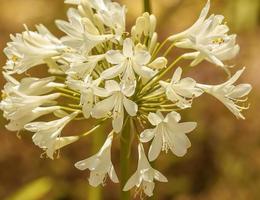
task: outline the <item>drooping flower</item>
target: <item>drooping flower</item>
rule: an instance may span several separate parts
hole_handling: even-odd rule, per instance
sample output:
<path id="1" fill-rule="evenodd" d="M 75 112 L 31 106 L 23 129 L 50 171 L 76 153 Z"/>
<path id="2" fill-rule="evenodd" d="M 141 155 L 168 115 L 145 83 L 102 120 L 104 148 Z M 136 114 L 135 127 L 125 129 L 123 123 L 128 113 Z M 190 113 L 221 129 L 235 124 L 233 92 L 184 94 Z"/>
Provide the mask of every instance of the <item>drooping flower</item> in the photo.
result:
<path id="1" fill-rule="evenodd" d="M 72 137 L 72 140 L 68 139 L 59 139 L 61 135 L 61 133 L 64 127 L 79 114 L 76 110 L 76 112 L 57 120 L 46 122 L 33 122 L 25 125 L 24 128 L 29 131 L 31 132 L 35 132 L 35 133 L 32 138 L 34 143 L 41 148 L 45 150 L 48 157 L 52 159 L 54 159 L 54 154 L 57 149 L 64 146 L 64 144 L 69 144 L 74 141 Z M 79 138 L 77 137 L 76 136 L 75 141 Z"/>
<path id="2" fill-rule="evenodd" d="M 80 170 L 84 170 L 89 169 L 90 171 L 89 184 L 95 187 L 96 187 L 101 184 L 105 184 L 107 176 L 107 174 L 114 183 L 118 183 L 119 181 L 112 163 L 111 158 L 111 149 L 113 138 L 113 133 L 110 133 L 107 138 L 104 144 L 97 154 L 94 155 L 84 160 L 80 161 L 75 164 L 75 167 Z"/>
<path id="3" fill-rule="evenodd" d="M 162 150 L 167 152 L 169 148 L 176 156 L 183 156 L 186 154 L 187 150 L 191 145 L 191 144 L 186 134 L 192 131 L 196 128 L 197 124 L 196 122 L 187 122 L 179 123 L 181 117 L 179 113 L 172 111 L 165 117 L 159 112 L 155 113 L 149 113 L 148 118 L 149 122 L 154 126 L 157 126 L 153 129 L 147 129 L 142 132 L 140 138 L 141 142 L 147 142 L 153 139 L 153 141 L 150 147 L 148 155 L 149 160 L 152 161 L 156 159 L 159 155 Z"/>
<path id="4" fill-rule="evenodd" d="M 127 191 L 136 186 L 140 192 L 144 192 L 149 197 L 153 195 L 153 191 L 155 186 L 154 180 L 156 180 L 162 182 L 166 182 L 168 181 L 166 177 L 158 171 L 151 167 L 151 166 L 148 161 L 143 148 L 142 144 L 138 144 L 138 153 L 139 157 L 137 170 L 136 171 L 129 179 L 123 189 L 125 191 Z"/>
<path id="5" fill-rule="evenodd" d="M 151 58 L 151 56 L 149 52 L 140 49 L 135 47 L 132 40 L 128 38 L 124 40 L 122 52 L 118 50 L 111 50 L 107 52 L 106 57 L 107 61 L 112 64 L 115 65 L 110 68 L 104 71 L 101 75 L 102 78 L 106 79 L 110 79 L 119 76 L 119 74 L 122 79 L 122 82 L 124 86 L 125 87 L 130 89 L 131 93 L 133 93 L 135 89 L 136 85 L 136 75 L 137 73 L 140 77 L 147 78 L 151 78 L 155 73 L 155 71 L 147 66 Z"/>
<path id="6" fill-rule="evenodd" d="M 202 90 L 196 87 L 196 81 L 189 77 L 181 79 L 182 70 L 179 66 L 175 71 L 170 82 L 170 83 L 164 81 L 160 81 L 161 86 L 165 89 L 167 98 L 173 102 L 179 107 L 183 109 L 190 107 L 191 107 L 192 102 L 192 98 L 200 96 L 203 92 Z"/>
<path id="7" fill-rule="evenodd" d="M 237 118 L 245 119 L 241 112 L 245 109 L 248 109 L 248 107 L 239 105 L 237 104 L 239 103 L 247 101 L 247 98 L 243 98 L 247 95 L 248 95 L 252 88 L 253 87 L 249 84 L 245 84 L 233 85 L 239 78 L 244 71 L 246 69 L 244 68 L 235 73 L 229 80 L 224 83 L 217 85 L 208 85 L 198 84 L 197 86 L 213 96 L 223 103 Z"/>
<path id="8" fill-rule="evenodd" d="M 11 35 L 12 42 L 9 42 L 4 50 L 4 52 L 8 58 L 8 60 L 4 68 L 8 73 L 16 73 L 20 74 L 37 65 L 45 63 L 45 59 L 54 57 L 55 56 L 60 55 L 62 51 L 66 48 L 61 42 L 61 41 L 51 34 L 47 29 L 47 28 L 42 25 L 37 25 L 37 32 L 27 30 L 21 34 Z"/>
<path id="9" fill-rule="evenodd" d="M 219 66 L 225 67 L 224 61 L 229 60 L 235 57 L 238 53 L 240 48 L 236 43 L 236 34 L 228 35 L 229 30 L 228 26 L 222 23 L 225 18 L 221 15 L 212 15 L 208 18 L 206 18 L 208 14 L 210 6 L 210 1 L 208 0 L 207 4 L 203 9 L 198 20 L 191 27 L 184 31 L 178 34 L 169 37 L 168 39 L 174 42 L 177 47 L 183 48 L 187 48 L 196 50 L 196 52 L 183 54 L 183 57 L 190 59 L 194 59 L 190 66 L 194 66 L 200 63 L 201 61 L 206 60 Z"/>
<path id="10" fill-rule="evenodd" d="M 135 116 L 137 112 L 138 108 L 137 104 L 131 100 L 127 98 L 133 95 L 127 91 L 125 91 L 123 87 L 113 80 L 108 80 L 110 81 L 106 81 L 106 85 L 105 86 L 106 90 L 107 91 L 102 94 L 102 96 L 108 96 L 107 98 L 95 104 L 95 105 L 92 111 L 92 116 L 95 118 L 102 118 L 107 117 L 111 114 L 113 119 L 112 124 L 113 128 L 116 133 L 120 132 L 122 128 L 124 119 L 124 108 L 130 116 Z"/>

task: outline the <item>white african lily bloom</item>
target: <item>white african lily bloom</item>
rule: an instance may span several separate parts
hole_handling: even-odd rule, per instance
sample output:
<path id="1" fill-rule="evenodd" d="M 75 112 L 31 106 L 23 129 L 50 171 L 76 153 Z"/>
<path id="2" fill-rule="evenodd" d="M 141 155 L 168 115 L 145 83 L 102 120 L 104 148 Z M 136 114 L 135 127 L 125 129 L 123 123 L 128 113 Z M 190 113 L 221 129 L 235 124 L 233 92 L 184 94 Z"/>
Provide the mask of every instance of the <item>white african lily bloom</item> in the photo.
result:
<path id="1" fill-rule="evenodd" d="M 93 70 L 97 67 L 97 63 L 105 58 L 105 56 L 104 54 L 91 56 L 86 56 L 78 54 L 67 53 L 62 56 L 64 56 L 63 58 L 69 63 L 69 67 L 67 71 L 66 69 L 66 73 L 69 77 L 70 76 L 80 79 L 84 79 L 87 76 L 92 74 Z"/>
<path id="2" fill-rule="evenodd" d="M 10 94 L 11 92 L 15 90 L 27 95 L 36 95 L 34 96 L 45 94 L 50 92 L 56 87 L 65 87 L 65 85 L 60 83 L 57 83 L 53 82 L 55 79 L 55 77 L 38 78 L 30 77 L 23 78 L 20 82 L 8 74 L 4 72 L 3 71 L 3 75 L 5 79 L 7 82 L 4 87 L 4 91 L 6 94 Z"/>
<path id="3" fill-rule="evenodd" d="M 65 139 L 59 139 L 62 131 L 65 126 L 79 114 L 77 111 L 73 113 L 60 119 L 48 122 L 33 122 L 25 125 L 24 128 L 29 131 L 31 132 L 35 132 L 35 133 L 32 138 L 34 143 L 41 148 L 45 150 L 48 157 L 52 159 L 54 159 L 54 154 L 57 149 L 77 140 L 77 138 Z"/>
<path id="4" fill-rule="evenodd" d="M 24 116 L 25 116 L 30 112 L 36 108 L 45 104 L 50 103 L 57 99 L 60 95 L 59 93 L 55 93 L 47 95 L 39 96 L 31 96 L 23 94 L 17 90 L 13 90 L 10 94 L 10 96 L 7 92 L 7 96 L 0 102 L 0 109 L 4 112 L 3 114 L 6 119 L 11 120 L 16 120 L 20 119 Z M 6 95 L 5 93 L 2 95 Z"/>
<path id="5" fill-rule="evenodd" d="M 125 31 L 126 25 L 126 8 L 125 6 L 121 6 L 120 4 L 116 2 L 112 2 L 109 0 L 91 0 L 92 4 L 97 11 L 97 15 L 106 26 L 112 29 L 115 33 L 115 39 L 120 40 L 122 35 Z"/>
<path id="6" fill-rule="evenodd" d="M 12 120 L 5 126 L 8 130 L 13 131 L 18 131 L 23 129 L 25 125 L 32 121 L 33 121 L 38 118 L 44 115 L 45 115 L 49 114 L 60 109 L 60 106 L 51 106 L 49 107 L 38 107 L 32 110 L 28 110 L 24 115 L 19 115 L 19 117 L 14 120 Z"/>
<path id="7" fill-rule="evenodd" d="M 182 71 L 182 70 L 179 66 L 175 71 L 170 82 L 170 83 L 164 81 L 160 81 L 160 85 L 165 89 L 167 98 L 173 102 L 179 107 L 183 109 L 190 107 L 191 107 L 192 102 L 192 98 L 200 96 L 203 92 L 204 91 L 196 87 L 196 81 L 189 77 L 181 79 Z"/>
<path id="8" fill-rule="evenodd" d="M 82 108 L 83 114 L 85 118 L 89 118 L 93 107 L 95 102 L 96 102 L 96 96 L 102 97 L 106 97 L 107 93 L 104 89 L 97 86 L 101 83 L 101 79 L 99 79 L 93 80 L 91 76 L 88 75 L 84 80 L 85 81 L 79 80 L 77 80 L 69 78 L 67 81 L 68 86 L 74 90 L 79 91 L 81 95 L 80 101 L 80 105 L 84 106 Z"/>
<path id="9" fill-rule="evenodd" d="M 115 65 L 110 68 L 104 71 L 101 75 L 102 78 L 106 79 L 110 79 L 116 77 L 120 75 L 122 79 L 122 83 L 125 85 L 123 86 L 130 89 L 133 94 L 136 86 L 136 77 L 135 73 L 144 78 L 151 78 L 155 73 L 155 71 L 147 66 L 151 58 L 150 52 L 143 50 L 139 48 L 135 48 L 133 41 L 129 38 L 128 38 L 124 40 L 122 52 L 118 50 L 111 50 L 107 52 L 106 57 L 107 61 L 112 64 Z"/>
<path id="10" fill-rule="evenodd" d="M 222 23 L 225 18 L 221 15 L 212 15 L 206 19 L 209 11 L 210 5 L 210 0 L 203 9 L 199 18 L 193 26 L 186 30 L 181 33 L 174 35 L 168 38 L 169 40 L 174 42 L 177 47 L 184 48 L 189 48 L 197 51 L 193 53 L 187 53 L 182 56 L 185 58 L 194 59 L 190 66 L 195 66 L 205 59 L 210 62 L 222 67 L 226 67 L 223 62 L 224 61 L 234 58 L 238 53 L 240 48 L 236 43 L 236 35 L 228 35 L 229 27 Z"/>
<path id="11" fill-rule="evenodd" d="M 107 40 L 112 38 L 113 36 L 112 34 L 102 35 L 100 35 L 98 30 L 92 22 L 87 18 L 82 17 L 78 11 L 79 10 L 73 9 L 75 8 L 70 8 L 68 11 L 67 15 L 68 15 L 69 22 L 68 22 L 61 20 L 56 20 L 57 25 L 60 30 L 67 34 L 67 36 L 62 37 L 61 40 L 64 44 L 70 47 L 78 50 L 82 52 L 83 53 L 88 54 L 92 48 L 101 43 Z"/>
<path id="12" fill-rule="evenodd" d="M 245 109 L 248 109 L 248 106 L 241 106 L 236 103 L 248 101 L 247 100 L 247 98 L 242 98 L 249 94 L 250 90 L 251 92 L 252 86 L 249 84 L 245 84 L 233 85 L 239 78 L 245 69 L 246 68 L 243 68 L 235 73 L 229 80 L 224 83 L 217 85 L 211 85 L 197 84 L 197 86 L 213 96 L 223 103 L 236 117 L 241 119 L 245 119 L 246 118 L 242 115 L 241 111 Z"/>
<path id="13" fill-rule="evenodd" d="M 154 180 L 156 180 L 162 182 L 166 182 L 168 181 L 166 177 L 158 171 L 152 168 L 146 157 L 142 144 L 138 144 L 138 153 L 139 157 L 137 170 L 136 171 L 129 179 L 123 189 L 123 191 L 127 191 L 136 186 L 138 191 L 143 192 L 149 197 L 153 195 L 153 191 L 155 186 Z"/>
<path id="14" fill-rule="evenodd" d="M 127 98 L 133 95 L 127 91 L 123 90 L 125 89 L 115 81 L 113 80 L 109 80 L 111 81 L 106 81 L 106 85 L 105 86 L 106 92 L 101 93 L 102 96 L 108 96 L 107 98 L 95 104 L 95 105 L 92 111 L 92 116 L 95 118 L 103 118 L 112 115 L 113 121 L 112 119 L 112 124 L 113 128 L 116 133 L 120 132 L 122 128 L 124 119 L 124 108 L 130 116 L 134 116 L 137 114 L 138 108 L 137 104 L 131 100 Z"/>
<path id="15" fill-rule="evenodd" d="M 98 153 L 84 160 L 80 161 L 75 164 L 75 167 L 80 170 L 84 170 L 89 169 L 90 171 L 89 184 L 95 187 L 96 187 L 101 184 L 104 185 L 106 181 L 107 175 L 109 176 L 111 180 L 115 183 L 118 183 L 119 181 L 112 163 L 111 158 L 111 149 L 113 138 L 113 133 L 110 133 L 101 149 L 100 149 Z"/>
<path id="16" fill-rule="evenodd" d="M 47 29 L 47 28 L 42 25 L 37 25 L 37 32 L 27 30 L 21 34 L 11 35 L 12 42 L 9 42 L 4 50 L 4 52 L 9 59 L 4 67 L 4 69 L 10 73 L 16 73 L 20 74 L 37 65 L 45 63 L 45 59 L 60 55 L 61 51 L 65 49 L 65 45 L 62 45 L 61 41 L 51 34 Z"/>
<path id="17" fill-rule="evenodd" d="M 191 146 L 191 144 L 186 134 L 192 131 L 196 128 L 197 124 L 196 122 L 187 122 L 179 123 L 181 117 L 179 113 L 173 111 L 165 117 L 159 112 L 155 113 L 149 113 L 148 118 L 149 122 L 154 126 L 157 126 L 153 129 L 147 129 L 142 132 L 140 136 L 141 142 L 147 142 L 153 139 L 152 143 L 149 150 L 148 157 L 150 161 L 154 161 L 159 155 L 162 150 L 167 152 L 169 148 L 175 155 L 180 157 L 185 155 L 187 153 L 187 149 Z"/>

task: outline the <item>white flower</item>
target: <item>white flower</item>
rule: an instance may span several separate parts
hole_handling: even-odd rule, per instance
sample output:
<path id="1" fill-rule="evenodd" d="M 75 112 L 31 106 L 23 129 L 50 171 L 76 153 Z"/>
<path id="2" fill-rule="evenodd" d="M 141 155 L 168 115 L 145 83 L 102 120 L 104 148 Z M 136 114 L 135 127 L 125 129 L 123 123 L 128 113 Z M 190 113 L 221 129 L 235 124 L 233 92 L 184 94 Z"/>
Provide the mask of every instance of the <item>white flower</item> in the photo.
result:
<path id="1" fill-rule="evenodd" d="M 126 25 L 126 8 L 125 6 L 121 6 L 120 4 L 116 2 L 112 2 L 109 0 L 91 0 L 92 4 L 92 6 L 96 9 L 98 17 L 99 17 L 104 24 L 105 25 L 112 29 L 115 33 L 115 38 L 118 40 L 120 40 L 122 35 L 125 31 Z"/>
<path id="2" fill-rule="evenodd" d="M 10 73 L 16 73 L 20 74 L 37 65 L 45 63 L 45 59 L 53 57 L 59 55 L 66 47 L 54 36 L 42 25 L 36 26 L 38 32 L 33 32 L 28 30 L 20 34 L 16 34 L 16 36 L 11 35 L 12 42 L 9 42 L 4 50 L 4 52 L 9 59 L 4 67 L 4 69 Z"/>
<path id="3" fill-rule="evenodd" d="M 249 84 L 245 84 L 233 85 L 239 78 L 245 69 L 246 68 L 243 68 L 235 73 L 229 80 L 222 84 L 216 85 L 208 85 L 198 84 L 197 86 L 202 89 L 206 92 L 212 95 L 220 101 L 238 118 L 244 119 L 246 118 L 242 115 L 241 111 L 248 108 L 249 107 L 237 105 L 239 104 L 236 103 L 248 101 L 247 100 L 247 98 L 241 99 L 244 97 L 249 94 L 250 90 L 251 92 L 252 86 Z"/>
<path id="4" fill-rule="evenodd" d="M 67 36 L 62 37 L 61 40 L 64 44 L 70 47 L 80 51 L 85 54 L 88 54 L 92 49 L 92 48 L 101 43 L 107 40 L 112 38 L 113 36 L 112 34 L 102 35 L 100 35 L 98 30 L 92 22 L 88 18 L 84 18 L 80 16 L 80 14 L 77 9 L 71 8 L 68 11 L 67 15 L 68 15 L 69 22 L 64 21 L 60 20 L 56 20 L 56 25 L 57 23 L 58 28 L 67 34 Z"/>
<path id="5" fill-rule="evenodd" d="M 210 0 L 203 9 L 199 18 L 192 27 L 186 30 L 181 33 L 174 35 L 168 38 L 169 40 L 175 42 L 176 47 L 185 48 L 191 48 L 197 51 L 193 53 L 188 53 L 184 54 L 184 57 L 195 60 L 191 64 L 191 66 L 195 66 L 205 59 L 210 62 L 222 67 L 226 67 L 223 62 L 224 61 L 234 58 L 238 53 L 240 48 L 236 43 L 236 35 L 228 35 L 229 28 L 224 24 L 222 24 L 224 17 L 221 15 L 211 15 L 207 20 L 206 18 L 208 14 L 210 6 Z"/>
<path id="6" fill-rule="evenodd" d="M 60 109 L 60 106 L 52 106 L 48 107 L 38 107 L 32 110 L 29 110 L 24 113 L 24 115 L 19 115 L 13 120 L 12 120 L 5 126 L 8 130 L 13 131 L 18 131 L 23 129 L 25 125 L 32 121 L 33 121 L 38 118 L 44 115 L 50 114 L 51 113 L 55 111 Z"/>
<path id="7" fill-rule="evenodd" d="M 164 81 L 160 81 L 160 85 L 165 89 L 167 98 L 173 102 L 179 107 L 183 109 L 190 107 L 191 107 L 192 102 L 192 98 L 200 96 L 203 92 L 202 90 L 196 87 L 196 81 L 191 78 L 187 77 L 188 78 L 181 79 L 182 70 L 179 66 L 175 71 L 173 75 L 170 83 Z"/>
<path id="8" fill-rule="evenodd" d="M 112 124 L 113 128 L 116 133 L 120 132 L 122 128 L 124 119 L 124 108 L 130 116 L 135 116 L 138 110 L 138 107 L 136 103 L 126 97 L 128 97 L 132 95 L 126 92 L 122 86 L 117 83 L 116 81 L 112 80 L 109 81 L 106 81 L 106 83 L 105 87 L 107 92 L 103 92 L 102 96 L 107 96 L 109 97 L 97 103 L 94 107 L 92 111 L 92 116 L 95 118 L 101 118 L 108 117 L 111 113 L 112 111 L 112 119 L 113 117 Z"/>
<path id="9" fill-rule="evenodd" d="M 35 132 L 35 133 L 32 138 L 34 143 L 41 148 L 45 150 L 48 157 L 52 159 L 54 158 L 53 155 L 58 148 L 64 146 L 64 144 L 68 144 L 74 141 L 72 137 L 71 141 L 70 139 L 58 139 L 60 138 L 61 132 L 66 125 L 78 115 L 78 111 L 73 113 L 60 119 L 48 122 L 33 122 L 25 125 L 24 128 L 29 131 L 31 132 Z M 77 138 L 73 138 L 76 140 L 77 140 Z"/>
<path id="10" fill-rule="evenodd" d="M 80 80 L 68 79 L 67 82 L 68 86 L 74 90 L 79 91 L 80 91 L 81 94 L 80 103 L 83 107 L 82 108 L 83 114 L 85 118 L 89 118 L 93 107 L 95 102 L 96 102 L 96 96 L 102 97 L 106 97 L 107 93 L 106 93 L 105 89 L 99 88 L 98 85 L 100 84 L 101 80 L 101 79 L 92 80 L 92 77 L 88 75 L 84 80 L 85 81 Z"/>
<path id="11" fill-rule="evenodd" d="M 67 71 L 66 69 L 66 74 L 71 77 L 74 77 L 78 79 L 83 79 L 87 76 L 92 74 L 93 70 L 97 67 L 98 62 L 104 59 L 106 55 L 102 54 L 100 55 L 86 56 L 78 54 L 72 54 L 66 53 L 68 54 L 64 54 L 63 57 L 69 64 L 69 67 Z"/>
<path id="12" fill-rule="evenodd" d="M 21 119 L 25 116 L 26 116 L 36 108 L 45 104 L 54 102 L 52 101 L 56 99 L 61 95 L 59 93 L 55 93 L 47 95 L 39 96 L 31 96 L 23 94 L 19 91 L 13 90 L 11 95 L 7 95 L 0 103 L 0 109 L 4 111 L 3 115 L 6 119 L 11 120 L 17 120 Z"/>
<path id="13" fill-rule="evenodd" d="M 36 95 L 34 96 L 45 94 L 51 92 L 54 88 L 55 87 L 63 87 L 66 85 L 59 83 L 52 82 L 55 80 L 55 77 L 38 78 L 32 77 L 28 77 L 21 79 L 21 82 L 18 81 L 7 73 L 3 72 L 3 75 L 5 79 L 7 82 L 4 87 L 4 92 L 9 95 L 11 93 L 14 91 L 18 91 L 24 94 L 29 95 Z"/>
<path id="14" fill-rule="evenodd" d="M 180 157 L 185 155 L 187 151 L 191 144 L 186 134 L 194 130 L 197 125 L 197 122 L 187 122 L 179 123 L 181 117 L 179 113 L 173 111 L 164 118 L 160 112 L 154 113 L 149 113 L 148 118 L 149 122 L 154 126 L 157 126 L 153 129 L 147 129 L 142 132 L 140 138 L 141 142 L 147 142 L 153 139 L 153 141 L 150 147 L 148 157 L 150 161 L 155 160 L 159 155 L 162 150 L 167 152 L 169 148 L 175 155 Z"/>
<path id="15" fill-rule="evenodd" d="M 114 183 L 118 183 L 119 181 L 112 163 L 111 158 L 111 149 L 113 138 L 113 133 L 110 133 L 104 144 L 97 154 L 94 155 L 84 160 L 80 161 L 75 164 L 75 167 L 79 169 L 80 170 L 84 170 L 89 169 L 90 171 L 89 184 L 95 187 L 96 187 L 101 184 L 105 184 L 107 176 L 107 174 Z"/>
<path id="16" fill-rule="evenodd" d="M 110 68 L 104 71 L 101 75 L 102 78 L 106 79 L 110 79 L 115 77 L 119 75 L 122 77 L 122 83 L 132 91 L 130 92 L 134 92 L 136 85 L 136 77 L 135 73 L 144 78 L 151 78 L 155 73 L 155 71 L 150 68 L 146 66 L 149 62 L 151 58 L 151 56 L 149 52 L 140 49 L 135 47 L 132 40 L 128 38 L 124 40 L 122 52 L 118 50 L 111 50 L 107 52 L 106 57 L 107 61 L 112 64 L 115 65 Z"/>
<path id="17" fill-rule="evenodd" d="M 136 172 L 130 177 L 123 189 L 123 191 L 127 191 L 136 186 L 140 191 L 145 193 L 149 197 L 153 195 L 154 185 L 155 187 L 154 179 L 161 182 L 166 182 L 168 181 L 166 177 L 158 171 L 152 168 L 148 161 L 144 152 L 143 146 L 140 143 L 138 146 L 138 152 L 139 156 L 138 165 Z"/>

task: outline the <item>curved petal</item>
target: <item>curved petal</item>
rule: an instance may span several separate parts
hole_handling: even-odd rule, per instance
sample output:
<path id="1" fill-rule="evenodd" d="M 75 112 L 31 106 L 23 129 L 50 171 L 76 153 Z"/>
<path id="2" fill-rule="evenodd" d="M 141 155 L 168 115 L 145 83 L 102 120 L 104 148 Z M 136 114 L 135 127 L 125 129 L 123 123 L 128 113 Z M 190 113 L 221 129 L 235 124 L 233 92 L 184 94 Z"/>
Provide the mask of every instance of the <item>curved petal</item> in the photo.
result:
<path id="1" fill-rule="evenodd" d="M 134 56 L 134 60 L 137 65 L 145 65 L 150 61 L 151 57 L 150 53 L 146 51 L 142 50 L 143 51 L 137 51 L 135 55 Z"/>
<path id="2" fill-rule="evenodd" d="M 134 186 L 139 184 L 139 176 L 137 172 L 135 172 L 128 180 L 123 189 L 123 191 L 127 191 L 134 187 Z"/>
<path id="3" fill-rule="evenodd" d="M 132 101 L 125 97 L 123 99 L 123 103 L 125 108 L 127 112 L 130 116 L 136 116 L 137 110 L 138 112 L 138 107 L 136 103 Z"/>
<path id="4" fill-rule="evenodd" d="M 148 119 L 151 124 L 155 126 L 156 126 L 162 122 L 163 120 L 163 118 L 159 115 L 155 113 L 149 113 L 148 115 Z"/>
<path id="5" fill-rule="evenodd" d="M 115 183 L 119 183 L 119 180 L 116 173 L 114 168 L 113 165 L 112 165 L 109 172 L 109 176 L 111 180 Z"/>
<path id="6" fill-rule="evenodd" d="M 161 151 L 163 143 L 162 138 L 162 133 L 157 130 L 156 129 L 155 136 L 149 150 L 148 155 L 149 161 L 154 161 L 159 155 Z"/>
<path id="7" fill-rule="evenodd" d="M 109 112 L 113 109 L 115 101 L 115 96 L 113 95 L 109 97 L 108 98 L 97 103 L 92 110 L 92 117 L 97 118 L 102 118 L 107 116 Z"/>
<path id="8" fill-rule="evenodd" d="M 107 79 L 111 79 L 117 76 L 122 73 L 125 69 L 125 65 L 123 64 L 119 64 L 114 66 L 110 68 L 109 68 L 102 72 L 100 76 L 102 77 L 100 78 Z"/>
<path id="9" fill-rule="evenodd" d="M 124 40 L 123 47 L 123 55 L 126 57 L 131 57 L 129 58 L 133 57 L 133 50 L 134 46 L 133 41 L 129 38 L 128 38 Z"/>
<path id="10" fill-rule="evenodd" d="M 148 142 L 154 138 L 155 133 L 155 129 L 147 129 L 143 131 L 140 135 L 140 140 L 143 144 L 144 143 Z"/>
<path id="11" fill-rule="evenodd" d="M 119 50 L 111 50 L 107 52 L 105 58 L 106 56 L 106 59 L 109 63 L 114 64 L 119 64 L 121 63 L 126 59 Z"/>

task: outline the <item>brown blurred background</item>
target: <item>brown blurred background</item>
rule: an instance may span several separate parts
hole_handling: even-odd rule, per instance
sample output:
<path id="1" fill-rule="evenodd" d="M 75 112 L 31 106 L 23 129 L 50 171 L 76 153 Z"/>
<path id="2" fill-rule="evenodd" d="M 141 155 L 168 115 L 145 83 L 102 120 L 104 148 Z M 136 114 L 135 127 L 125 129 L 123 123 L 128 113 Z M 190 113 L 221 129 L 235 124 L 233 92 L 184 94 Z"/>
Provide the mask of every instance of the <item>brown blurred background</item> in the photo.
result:
<path id="1" fill-rule="evenodd" d="M 250 111 L 245 111 L 246 121 L 238 120 L 220 103 L 212 97 L 205 95 L 195 101 L 192 109 L 182 113 L 183 121 L 198 121 L 198 128 L 190 136 L 192 147 L 184 158 L 177 158 L 170 153 L 166 155 L 162 154 L 154 165 L 169 178 L 169 183 L 156 185 L 154 199 L 165 200 L 260 200 L 260 105 L 260 80 L 259 76 L 260 70 L 260 0 L 212 0 L 211 13 L 217 13 L 225 15 L 232 32 L 238 33 L 238 42 L 241 46 L 241 51 L 239 55 L 232 63 L 236 64 L 237 69 L 248 66 L 241 80 L 253 84 L 253 90 L 249 98 L 251 105 Z M 62 150 L 61 158 L 55 161 L 40 158 L 41 150 L 32 143 L 30 134 L 22 133 L 22 139 L 18 139 L 15 133 L 8 132 L 4 127 L 6 121 L 1 117 L 0 146 L 0 199 L 35 200 L 70 200 L 97 199 L 97 197 L 90 197 L 90 192 L 87 180 L 88 172 L 81 172 L 72 167 L 75 162 L 90 155 L 91 141 L 95 141 L 92 136 L 83 141 Z M 63 0 L 0 0 L 0 45 L 2 50 L 9 40 L 9 34 L 24 31 L 23 24 L 27 24 L 31 30 L 36 23 L 42 23 L 55 33 L 61 35 L 53 23 L 55 19 L 65 19 L 67 6 L 63 5 Z M 153 10 L 158 19 L 158 25 L 157 30 L 161 39 L 184 29 L 192 24 L 197 18 L 206 0 L 152 0 Z M 225 74 L 216 67 L 204 62 L 202 65 L 191 69 L 188 75 L 203 83 L 219 83 L 225 80 Z M 120 2 L 127 5 L 128 9 L 127 19 L 128 25 L 132 25 L 136 18 L 142 11 L 142 0 L 121 0 Z M 110 200 L 117 199 L 117 194 L 119 187 L 108 182 L 107 186 L 103 190 L 103 199 Z M 5 62 L 5 56 L 1 53 L 1 67 Z M 78 133 L 74 126 L 70 125 L 68 130 Z M 1 75 L 0 83 L 2 89 L 4 82 Z M 116 160 L 114 165 L 119 165 Z M 133 164 L 133 170 L 137 167 Z"/>

